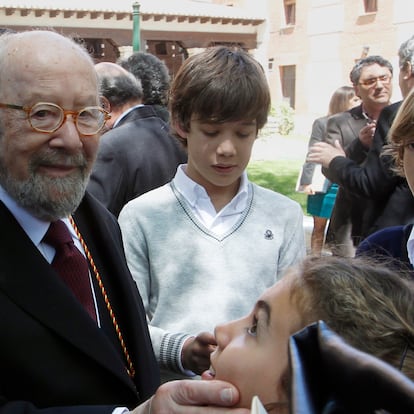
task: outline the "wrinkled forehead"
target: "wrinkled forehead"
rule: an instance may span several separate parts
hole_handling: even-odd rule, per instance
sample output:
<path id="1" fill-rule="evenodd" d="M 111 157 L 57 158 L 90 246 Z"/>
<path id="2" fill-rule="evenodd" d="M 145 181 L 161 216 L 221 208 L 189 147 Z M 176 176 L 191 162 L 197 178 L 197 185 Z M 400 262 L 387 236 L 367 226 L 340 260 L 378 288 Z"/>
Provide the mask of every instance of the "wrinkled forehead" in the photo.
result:
<path id="1" fill-rule="evenodd" d="M 360 79 L 361 78 L 367 77 L 371 75 L 376 76 L 378 76 L 392 74 L 387 66 L 382 66 L 377 63 L 373 63 L 373 64 L 362 67 Z"/>
<path id="2" fill-rule="evenodd" d="M 52 32 L 27 32 L 11 35 L 6 39 L 0 39 L 0 96 L 9 93 L 11 89 L 21 89 L 30 85 L 36 85 L 41 89 L 50 82 L 71 81 L 75 84 L 80 82 L 88 88 L 97 92 L 98 86 L 92 60 L 82 48 L 70 40 Z"/>

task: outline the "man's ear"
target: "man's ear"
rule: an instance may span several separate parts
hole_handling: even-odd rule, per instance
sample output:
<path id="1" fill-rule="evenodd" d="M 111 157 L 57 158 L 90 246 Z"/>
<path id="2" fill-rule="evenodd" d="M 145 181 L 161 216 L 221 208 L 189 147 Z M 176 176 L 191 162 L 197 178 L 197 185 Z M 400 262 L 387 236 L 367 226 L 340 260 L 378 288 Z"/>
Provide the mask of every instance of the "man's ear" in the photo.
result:
<path id="1" fill-rule="evenodd" d="M 413 68 L 411 62 L 406 62 L 407 70 L 406 68 L 406 73 L 407 79 L 410 77 L 414 77 Z"/>
<path id="2" fill-rule="evenodd" d="M 110 113 L 112 109 L 111 110 L 111 105 L 109 101 L 106 97 L 101 95 L 100 98 L 100 104 L 106 111 Z"/>

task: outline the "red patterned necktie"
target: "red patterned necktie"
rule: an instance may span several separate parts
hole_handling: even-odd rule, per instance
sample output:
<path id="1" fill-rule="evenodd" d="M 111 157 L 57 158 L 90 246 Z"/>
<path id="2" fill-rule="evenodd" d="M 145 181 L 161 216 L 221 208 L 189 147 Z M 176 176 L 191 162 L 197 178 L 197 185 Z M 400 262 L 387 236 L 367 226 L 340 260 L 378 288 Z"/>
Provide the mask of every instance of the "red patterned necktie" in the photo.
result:
<path id="1" fill-rule="evenodd" d="M 96 316 L 92 293 L 89 276 L 88 264 L 86 259 L 80 251 L 75 246 L 71 235 L 67 227 L 63 221 L 59 220 L 51 223 L 49 228 L 44 237 L 43 241 L 55 248 L 56 252 L 55 256 L 52 262 L 52 266 L 57 272 L 65 283 L 94 320 L 96 321 Z"/>

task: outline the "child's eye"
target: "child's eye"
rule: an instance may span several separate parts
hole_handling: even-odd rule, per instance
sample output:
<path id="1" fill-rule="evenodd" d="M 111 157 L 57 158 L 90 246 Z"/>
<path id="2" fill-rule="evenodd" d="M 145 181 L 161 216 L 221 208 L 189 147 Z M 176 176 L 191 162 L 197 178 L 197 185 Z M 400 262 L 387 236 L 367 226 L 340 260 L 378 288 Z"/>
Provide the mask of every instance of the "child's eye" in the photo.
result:
<path id="1" fill-rule="evenodd" d="M 203 131 L 203 132 L 206 136 L 213 137 L 217 135 L 218 133 L 218 131 Z"/>
<path id="2" fill-rule="evenodd" d="M 252 336 L 256 336 L 257 334 L 257 324 L 255 324 L 253 325 L 248 328 L 247 329 L 247 333 Z"/>
<path id="3" fill-rule="evenodd" d="M 414 152 L 414 142 L 412 142 L 405 145 L 405 146 L 408 151 L 413 152 Z"/>
<path id="4" fill-rule="evenodd" d="M 247 333 L 252 336 L 257 336 L 257 322 L 258 322 L 256 317 L 253 317 L 252 325 L 246 329 Z"/>
<path id="5" fill-rule="evenodd" d="M 250 137 L 254 132 L 255 134 L 255 131 L 239 131 L 238 133 L 237 131 L 237 136 L 241 138 L 246 138 Z"/>

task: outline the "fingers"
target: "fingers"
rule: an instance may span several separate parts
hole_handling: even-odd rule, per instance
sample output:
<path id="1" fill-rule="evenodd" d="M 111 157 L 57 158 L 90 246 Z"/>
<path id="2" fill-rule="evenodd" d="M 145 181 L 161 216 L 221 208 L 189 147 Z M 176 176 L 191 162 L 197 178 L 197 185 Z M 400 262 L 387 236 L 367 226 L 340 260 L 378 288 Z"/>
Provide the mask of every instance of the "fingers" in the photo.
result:
<path id="1" fill-rule="evenodd" d="M 340 141 L 335 140 L 334 145 L 329 144 L 324 142 L 317 143 L 312 146 L 309 150 L 308 155 L 306 161 L 315 163 L 322 164 L 323 167 L 328 168 L 330 163 L 332 159 L 338 156 L 345 156 L 345 154 L 339 142 Z"/>
<path id="2" fill-rule="evenodd" d="M 335 148 L 340 149 L 342 152 L 343 150 L 343 149 L 339 141 L 340 140 L 335 140 L 334 144 Z"/>
<path id="3" fill-rule="evenodd" d="M 368 149 L 371 145 L 373 140 L 374 132 L 375 134 L 376 123 L 372 122 L 361 128 L 359 135 L 359 139 L 363 145 Z"/>
<path id="4" fill-rule="evenodd" d="M 196 374 L 200 374 L 210 367 L 210 355 L 214 350 L 216 346 L 216 341 L 214 335 L 205 332 L 195 337 L 189 338 L 183 345 L 181 358 L 183 366 L 186 370 L 190 370 Z"/>
<path id="5" fill-rule="evenodd" d="M 151 414 L 164 413 L 183 413 L 190 414 L 194 413 L 205 414 L 210 414 L 230 412 L 226 407 L 230 407 L 236 404 L 239 400 L 239 394 L 237 389 L 229 383 L 215 380 L 209 381 L 185 380 L 179 380 L 166 383 L 161 386 L 157 391 L 152 401 L 151 408 Z M 234 414 L 247 414 L 249 410 L 239 409 L 241 410 L 230 410 Z"/>
<path id="6" fill-rule="evenodd" d="M 199 334 L 198 334 L 196 338 L 196 339 L 200 344 L 205 345 L 217 345 L 216 340 L 214 334 L 213 334 L 209 332 L 203 332 Z"/>

